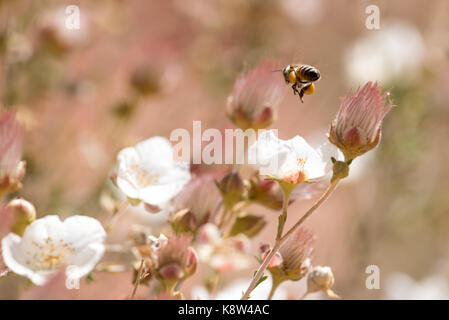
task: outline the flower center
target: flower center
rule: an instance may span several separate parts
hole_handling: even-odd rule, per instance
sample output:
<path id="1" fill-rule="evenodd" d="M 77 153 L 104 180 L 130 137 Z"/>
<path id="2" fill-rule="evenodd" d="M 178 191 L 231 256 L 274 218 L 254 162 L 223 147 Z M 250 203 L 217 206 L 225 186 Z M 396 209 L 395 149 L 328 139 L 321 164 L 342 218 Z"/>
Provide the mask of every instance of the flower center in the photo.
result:
<path id="1" fill-rule="evenodd" d="M 70 256 L 74 251 L 74 249 L 70 247 L 70 243 L 66 244 L 62 238 L 58 241 L 54 241 L 49 237 L 45 239 L 45 244 L 40 244 L 35 242 L 31 243 L 39 249 L 33 256 L 34 263 L 35 267 L 39 270 L 52 270 L 61 267 L 65 265 L 70 264 Z M 30 264 L 30 262 L 28 261 L 25 263 Z"/>
<path id="2" fill-rule="evenodd" d="M 151 174 L 146 170 L 142 168 L 139 164 L 134 164 L 132 167 L 135 173 L 135 179 L 138 185 L 142 188 L 150 186 L 150 185 L 158 182 L 159 176 L 156 174 Z"/>
<path id="3" fill-rule="evenodd" d="M 302 158 L 298 158 L 297 160 L 298 162 L 299 168 L 296 173 L 290 175 L 284 178 L 283 180 L 289 183 L 296 184 L 298 184 L 306 180 L 306 175 L 304 169 L 307 159 Z"/>

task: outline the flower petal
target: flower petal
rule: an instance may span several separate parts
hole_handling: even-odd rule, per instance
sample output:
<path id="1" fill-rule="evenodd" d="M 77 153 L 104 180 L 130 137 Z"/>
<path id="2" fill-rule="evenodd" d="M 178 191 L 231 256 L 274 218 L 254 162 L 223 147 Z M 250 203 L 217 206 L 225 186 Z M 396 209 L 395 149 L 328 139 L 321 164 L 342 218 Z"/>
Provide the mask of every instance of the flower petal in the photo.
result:
<path id="1" fill-rule="evenodd" d="M 138 156 L 145 164 L 145 166 L 151 167 L 157 165 L 169 165 L 174 162 L 173 157 L 173 153 L 171 145 L 168 139 L 159 136 L 155 136 L 137 144 L 135 148 Z"/>
<path id="2" fill-rule="evenodd" d="M 66 241 L 70 243 L 70 247 L 75 250 L 73 254 L 72 254 L 70 263 L 76 266 L 76 268 L 67 269 L 67 275 L 73 277 L 79 278 L 88 274 L 96 265 L 103 255 L 105 250 L 104 241 L 106 237 L 106 233 L 99 221 L 91 217 L 76 215 L 68 218 L 63 222 L 67 232 Z"/>
<path id="3" fill-rule="evenodd" d="M 13 233 L 10 233 L 2 239 L 2 254 L 4 262 L 8 268 L 16 274 L 28 277 L 34 284 L 39 285 L 43 285 L 48 279 L 52 272 L 35 271 L 28 267 L 26 265 L 27 258 L 22 245 L 22 239 L 17 235 Z"/>

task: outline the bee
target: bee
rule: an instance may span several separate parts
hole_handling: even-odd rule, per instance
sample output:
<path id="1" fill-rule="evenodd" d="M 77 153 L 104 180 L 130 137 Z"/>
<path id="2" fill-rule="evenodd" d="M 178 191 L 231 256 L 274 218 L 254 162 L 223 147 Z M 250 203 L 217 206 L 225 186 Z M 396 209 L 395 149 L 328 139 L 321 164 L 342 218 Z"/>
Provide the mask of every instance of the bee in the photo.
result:
<path id="1" fill-rule="evenodd" d="M 292 88 L 295 96 L 297 93 L 302 103 L 304 94 L 312 95 L 315 89 L 314 83 L 320 79 L 320 73 L 318 69 L 312 66 L 303 64 L 294 64 L 286 66 L 282 71 L 284 78 L 287 84 L 292 84 Z"/>

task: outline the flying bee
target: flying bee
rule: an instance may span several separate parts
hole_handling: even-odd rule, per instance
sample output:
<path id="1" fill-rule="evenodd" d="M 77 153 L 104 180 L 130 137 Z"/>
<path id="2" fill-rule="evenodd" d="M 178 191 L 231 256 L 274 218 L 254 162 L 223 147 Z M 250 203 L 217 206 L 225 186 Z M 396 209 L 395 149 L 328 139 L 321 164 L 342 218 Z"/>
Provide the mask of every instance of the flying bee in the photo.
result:
<path id="1" fill-rule="evenodd" d="M 320 79 L 320 73 L 318 69 L 310 65 L 298 64 L 287 65 L 282 71 L 287 84 L 292 84 L 292 88 L 295 95 L 298 94 L 302 103 L 304 94 L 313 94 L 315 87 L 313 83 Z"/>

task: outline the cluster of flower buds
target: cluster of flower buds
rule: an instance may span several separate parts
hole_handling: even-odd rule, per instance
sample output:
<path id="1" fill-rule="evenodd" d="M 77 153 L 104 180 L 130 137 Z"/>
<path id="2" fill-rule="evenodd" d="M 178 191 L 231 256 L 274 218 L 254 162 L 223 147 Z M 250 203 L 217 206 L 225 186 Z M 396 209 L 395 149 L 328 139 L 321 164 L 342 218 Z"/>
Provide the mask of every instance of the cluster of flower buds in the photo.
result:
<path id="1" fill-rule="evenodd" d="M 278 75 L 272 72 L 276 67 L 272 62 L 262 62 L 259 66 L 252 70 L 241 75 L 236 81 L 232 94 L 228 97 L 227 106 L 227 115 L 232 122 L 238 127 L 244 130 L 251 128 L 256 130 L 265 128 L 272 124 L 277 117 L 277 109 L 285 93 L 285 86 L 279 79 Z"/>
<path id="2" fill-rule="evenodd" d="M 7 111 L 0 114 L 0 196 L 20 190 L 23 187 L 21 182 L 25 174 L 25 162 L 21 160 L 24 132 L 23 127 L 17 122 L 15 113 L 12 111 Z"/>
<path id="3" fill-rule="evenodd" d="M 192 275 L 196 271 L 197 261 L 198 260 L 196 251 L 190 245 L 191 237 L 186 235 L 180 236 L 172 236 L 167 239 L 164 235 L 158 239 L 153 238 L 150 244 L 151 250 L 151 271 L 162 283 L 167 290 L 167 291 L 171 291 L 176 283 L 185 279 Z"/>
<path id="4" fill-rule="evenodd" d="M 353 95 L 349 94 L 343 98 L 338 114 L 331 124 L 329 134 L 329 141 L 339 148 L 345 156 L 345 161 L 348 163 L 357 157 L 376 147 L 380 140 L 382 123 L 383 119 L 392 106 L 391 102 L 386 103 L 389 92 L 382 93 L 381 88 L 375 83 L 368 82 L 362 89 L 359 88 Z"/>
<path id="5" fill-rule="evenodd" d="M 300 227 L 285 243 L 275 255 L 269 263 L 268 268 L 273 278 L 273 283 L 278 284 L 286 280 L 295 281 L 301 280 L 308 272 L 310 265 L 310 258 L 313 248 L 312 249 L 313 239 L 313 235 L 304 229 Z M 261 245 L 262 259 L 263 261 L 270 253 L 271 249 L 269 245 Z"/>

